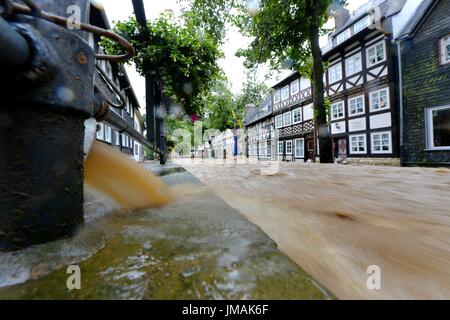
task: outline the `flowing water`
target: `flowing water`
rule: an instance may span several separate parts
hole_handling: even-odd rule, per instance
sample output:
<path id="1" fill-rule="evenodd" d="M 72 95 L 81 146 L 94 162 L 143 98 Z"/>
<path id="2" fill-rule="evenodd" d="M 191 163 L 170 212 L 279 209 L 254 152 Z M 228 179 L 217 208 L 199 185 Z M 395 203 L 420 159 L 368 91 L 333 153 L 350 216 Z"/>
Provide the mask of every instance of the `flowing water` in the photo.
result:
<path id="1" fill-rule="evenodd" d="M 85 225 L 71 238 L 33 247 L 16 252 L 0 253 L 0 299 L 269 299 L 333 299 L 333 295 L 284 254 L 279 251 L 275 242 L 191 175 L 179 167 L 160 172 L 161 180 L 117 152 L 95 142 L 86 163 L 85 214 Z M 68 290 L 66 283 L 68 278 L 67 265 L 77 264 L 81 270 L 81 290 Z"/>
<path id="2" fill-rule="evenodd" d="M 179 160 L 185 168 L 210 187 L 230 205 L 242 213 L 278 243 L 280 249 L 340 298 L 345 299 L 450 299 L 450 169 L 442 168 L 350 167 L 349 166 L 296 163 L 282 163 L 280 169 L 267 174 L 266 167 L 255 164 L 226 162 Z M 381 272 L 381 290 L 371 290 L 366 286 L 369 276 L 366 272 L 371 265 L 379 265 Z"/>
<path id="3" fill-rule="evenodd" d="M 93 142 L 89 155 L 85 163 L 85 183 L 92 188 L 106 197 L 110 197 L 112 201 L 122 209 L 142 209 L 165 205 L 169 203 L 171 199 L 171 193 L 169 188 L 159 179 L 147 170 L 143 170 L 142 166 L 130 160 L 124 155 L 116 151 L 108 146 L 97 141 Z"/>

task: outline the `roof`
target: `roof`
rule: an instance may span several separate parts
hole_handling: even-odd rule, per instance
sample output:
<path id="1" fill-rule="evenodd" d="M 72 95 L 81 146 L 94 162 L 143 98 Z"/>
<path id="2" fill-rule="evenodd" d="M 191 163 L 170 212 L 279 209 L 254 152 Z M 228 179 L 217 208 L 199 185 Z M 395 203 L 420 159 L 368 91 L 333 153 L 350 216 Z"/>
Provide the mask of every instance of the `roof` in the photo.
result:
<path id="1" fill-rule="evenodd" d="M 348 39 L 339 45 L 333 46 L 333 42 L 332 39 L 344 30 L 348 28 L 362 18 L 370 13 L 374 8 L 379 8 L 381 17 L 381 19 L 386 19 L 400 12 L 406 4 L 407 0 L 371 0 L 353 12 L 348 21 L 341 27 L 337 29 L 332 33 L 329 41 L 326 46 L 322 49 L 323 53 L 327 53 L 333 49 L 339 47 L 343 44 L 350 40 Z"/>
<path id="2" fill-rule="evenodd" d="M 285 77 L 281 80 L 276 83 L 276 84 L 271 87 L 274 88 L 274 89 L 278 87 L 283 86 L 287 83 L 294 79 L 296 76 L 300 77 L 300 76 L 299 72 L 295 71 L 289 74 L 289 75 Z"/>
<path id="3" fill-rule="evenodd" d="M 272 96 L 268 95 L 264 101 L 261 107 L 251 106 L 253 107 L 248 107 L 246 111 L 245 121 L 245 125 L 247 126 L 254 123 L 259 121 L 267 117 L 272 115 Z"/>
<path id="4" fill-rule="evenodd" d="M 438 0 L 424 0 L 417 9 L 415 13 L 400 34 L 399 38 L 403 38 L 410 35 L 414 34 L 431 11 L 438 2 Z"/>

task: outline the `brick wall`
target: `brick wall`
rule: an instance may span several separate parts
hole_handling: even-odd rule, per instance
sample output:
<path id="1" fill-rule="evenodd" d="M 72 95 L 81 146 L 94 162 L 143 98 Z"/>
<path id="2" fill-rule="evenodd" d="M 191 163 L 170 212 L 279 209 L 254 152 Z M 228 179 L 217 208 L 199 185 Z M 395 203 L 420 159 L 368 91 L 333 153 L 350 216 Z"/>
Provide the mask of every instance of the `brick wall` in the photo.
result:
<path id="1" fill-rule="evenodd" d="M 450 105 L 450 65 L 444 66 L 439 65 L 439 39 L 450 33 L 450 0 L 440 0 L 437 5 L 419 29 L 413 39 L 406 39 L 402 45 L 402 52 L 404 96 L 404 135 L 403 158 L 406 165 L 423 164 L 431 164 L 450 163 L 450 151 L 426 151 L 426 137 L 425 108 Z"/>

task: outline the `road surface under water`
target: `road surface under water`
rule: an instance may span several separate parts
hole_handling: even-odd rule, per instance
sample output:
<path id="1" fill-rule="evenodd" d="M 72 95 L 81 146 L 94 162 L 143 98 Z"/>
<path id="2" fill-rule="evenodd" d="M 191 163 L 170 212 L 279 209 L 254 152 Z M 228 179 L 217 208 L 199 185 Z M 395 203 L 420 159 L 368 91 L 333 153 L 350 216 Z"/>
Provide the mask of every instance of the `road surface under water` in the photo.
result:
<path id="1" fill-rule="evenodd" d="M 10 253 L 0 253 L 0 299 L 330 299 L 334 296 L 285 255 L 278 250 L 275 243 L 256 226 L 227 204 L 190 174 L 181 170 L 172 170 L 161 178 L 172 187 L 174 202 L 164 207 L 129 212 L 113 210 L 114 206 L 90 189 L 86 191 L 85 217 L 86 223 L 77 233 L 75 237 Z M 66 283 L 69 276 L 66 272 L 67 265 L 78 264 L 81 270 L 81 290 L 68 290 Z"/>
<path id="2" fill-rule="evenodd" d="M 439 168 L 352 167 L 348 166 L 295 163 L 281 163 L 279 171 L 270 172 L 263 165 L 217 161 L 181 159 L 177 161 L 218 194 L 229 204 L 244 214 L 249 220 L 258 225 L 278 244 L 280 249 L 340 298 L 345 299 L 406 299 L 423 298 L 450 299 L 450 169 Z M 366 273 L 368 267 L 374 265 L 379 266 L 381 271 L 381 290 L 368 290 L 367 280 L 370 275 Z"/>

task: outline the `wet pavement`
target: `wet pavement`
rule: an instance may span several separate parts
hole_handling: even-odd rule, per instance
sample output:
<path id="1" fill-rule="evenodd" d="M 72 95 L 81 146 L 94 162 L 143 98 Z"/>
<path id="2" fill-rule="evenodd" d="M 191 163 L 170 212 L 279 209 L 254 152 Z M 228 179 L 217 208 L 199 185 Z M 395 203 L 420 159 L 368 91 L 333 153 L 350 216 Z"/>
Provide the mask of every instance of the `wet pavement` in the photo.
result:
<path id="1" fill-rule="evenodd" d="M 114 212 L 108 202 L 88 190 L 86 194 L 86 223 L 73 238 L 62 240 L 13 253 L 0 253 L 0 299 L 330 299 L 334 296 L 278 249 L 276 243 L 253 224 L 190 174 L 174 164 L 162 169 L 156 164 L 146 163 L 146 167 L 157 172 L 171 187 L 178 201 L 166 207 L 132 212 Z M 81 290 L 68 290 L 66 284 L 69 275 L 65 272 L 69 264 L 78 264 L 81 269 Z"/>
<path id="2" fill-rule="evenodd" d="M 450 299 L 450 168 L 414 168 L 330 165 L 306 163 L 279 163 L 250 163 L 246 161 L 200 160 L 181 159 L 177 161 L 219 195 L 231 206 L 243 214 L 276 241 L 281 250 L 341 299 Z M 367 286 L 370 275 L 367 271 L 372 266 L 380 267 L 380 290 L 374 290 Z"/>

